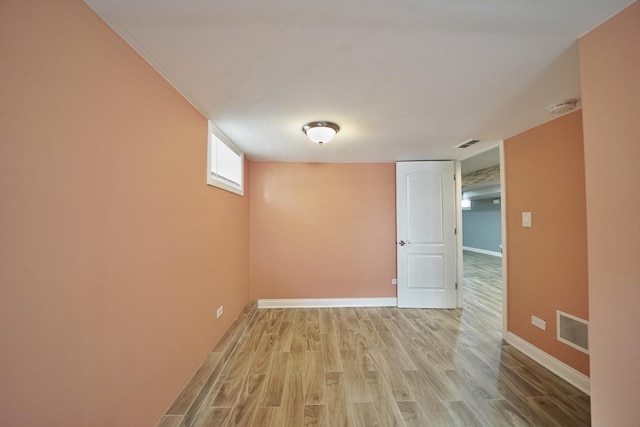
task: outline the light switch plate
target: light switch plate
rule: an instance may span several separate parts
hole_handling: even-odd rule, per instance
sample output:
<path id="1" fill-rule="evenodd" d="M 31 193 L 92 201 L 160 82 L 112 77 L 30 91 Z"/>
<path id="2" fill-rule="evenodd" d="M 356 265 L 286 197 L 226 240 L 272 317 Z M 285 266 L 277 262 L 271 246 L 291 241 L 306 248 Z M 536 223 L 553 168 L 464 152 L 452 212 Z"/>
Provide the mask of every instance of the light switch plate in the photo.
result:
<path id="1" fill-rule="evenodd" d="M 530 212 L 522 212 L 522 227 L 532 227 L 532 213 Z"/>

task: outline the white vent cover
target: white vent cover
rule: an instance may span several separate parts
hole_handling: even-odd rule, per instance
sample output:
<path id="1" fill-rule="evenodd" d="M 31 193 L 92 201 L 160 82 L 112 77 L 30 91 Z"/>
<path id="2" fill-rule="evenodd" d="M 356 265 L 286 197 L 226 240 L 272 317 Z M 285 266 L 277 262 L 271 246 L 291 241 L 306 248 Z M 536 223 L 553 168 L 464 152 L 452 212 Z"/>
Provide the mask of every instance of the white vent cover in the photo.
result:
<path id="1" fill-rule="evenodd" d="M 459 148 L 463 149 L 473 145 L 476 144 L 482 140 L 480 139 L 471 139 L 467 141 L 466 141 L 463 143 L 455 147 L 455 148 Z"/>
<path id="2" fill-rule="evenodd" d="M 588 335 L 588 321 L 557 310 L 557 339 L 562 342 L 584 353 L 589 354 Z"/>

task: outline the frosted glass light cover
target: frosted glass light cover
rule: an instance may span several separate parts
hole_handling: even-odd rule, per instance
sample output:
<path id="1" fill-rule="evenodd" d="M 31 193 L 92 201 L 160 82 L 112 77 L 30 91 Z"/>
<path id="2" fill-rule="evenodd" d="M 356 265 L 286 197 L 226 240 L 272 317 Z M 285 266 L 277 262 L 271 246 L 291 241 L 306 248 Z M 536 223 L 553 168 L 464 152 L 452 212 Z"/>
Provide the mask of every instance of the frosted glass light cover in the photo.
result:
<path id="1" fill-rule="evenodd" d="M 335 136 L 336 132 L 335 130 L 329 127 L 315 127 L 307 130 L 307 135 L 313 142 L 320 143 L 324 143 L 328 142 Z"/>

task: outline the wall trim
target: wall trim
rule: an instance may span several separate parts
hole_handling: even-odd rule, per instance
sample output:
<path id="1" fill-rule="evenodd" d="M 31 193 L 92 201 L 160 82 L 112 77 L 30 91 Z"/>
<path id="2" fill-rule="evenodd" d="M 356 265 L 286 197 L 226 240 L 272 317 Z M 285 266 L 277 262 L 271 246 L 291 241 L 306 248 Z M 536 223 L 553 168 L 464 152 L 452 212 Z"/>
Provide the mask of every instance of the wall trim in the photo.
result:
<path id="1" fill-rule="evenodd" d="M 397 297 L 374 297 L 372 298 L 321 298 L 263 299 L 258 299 L 258 308 L 316 308 L 339 307 L 397 307 Z"/>
<path id="2" fill-rule="evenodd" d="M 492 251 L 476 248 L 471 247 L 463 246 L 463 250 L 467 250 L 467 251 L 479 253 L 498 257 L 502 257 L 503 256 L 501 252 Z"/>
<path id="3" fill-rule="evenodd" d="M 561 361 L 552 356 L 525 340 L 509 331 L 507 334 L 506 341 L 518 350 L 538 363 L 574 386 L 586 394 L 590 395 L 590 378 Z"/>
<path id="4" fill-rule="evenodd" d="M 464 232 L 462 218 L 462 208 L 461 204 L 462 198 L 462 180 L 461 161 L 457 160 L 455 163 L 455 172 L 456 176 L 455 183 L 455 190 L 456 194 L 455 198 L 456 208 L 456 229 L 461 231 L 456 233 L 457 281 L 458 284 L 457 289 L 457 308 L 463 308 L 465 281 L 464 276 L 463 253 L 463 236 Z"/>
<path id="5" fill-rule="evenodd" d="M 508 271 L 508 232 L 506 223 L 508 202 L 507 193 L 505 151 L 504 140 L 501 140 L 499 144 L 500 166 L 501 205 L 500 203 L 501 213 L 501 241 L 502 263 L 502 288 L 503 292 L 502 301 L 502 337 L 506 338 L 508 331 Z"/>

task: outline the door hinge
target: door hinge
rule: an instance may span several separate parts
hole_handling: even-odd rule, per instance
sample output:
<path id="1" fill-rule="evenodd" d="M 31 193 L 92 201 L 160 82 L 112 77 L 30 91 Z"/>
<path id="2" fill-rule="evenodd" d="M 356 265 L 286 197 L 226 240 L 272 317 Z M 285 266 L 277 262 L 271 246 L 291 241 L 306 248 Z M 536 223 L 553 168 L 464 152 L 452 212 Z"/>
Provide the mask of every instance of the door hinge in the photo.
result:
<path id="1" fill-rule="evenodd" d="M 454 228 L 454 235 L 457 235 L 457 228 Z"/>
<path id="2" fill-rule="evenodd" d="M 456 281 L 455 286 L 456 291 L 458 288 L 458 284 Z"/>

